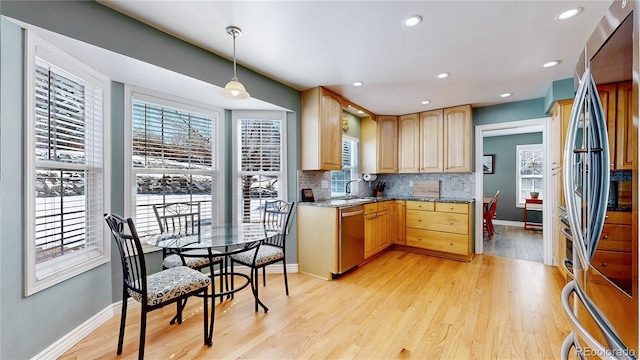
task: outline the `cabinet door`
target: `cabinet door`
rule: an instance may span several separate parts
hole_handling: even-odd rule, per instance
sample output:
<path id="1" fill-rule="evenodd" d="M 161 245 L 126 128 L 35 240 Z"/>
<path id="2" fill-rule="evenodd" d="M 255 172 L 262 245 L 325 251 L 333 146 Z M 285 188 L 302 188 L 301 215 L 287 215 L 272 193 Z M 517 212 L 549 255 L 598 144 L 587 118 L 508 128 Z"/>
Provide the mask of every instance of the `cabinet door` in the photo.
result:
<path id="1" fill-rule="evenodd" d="M 618 170 L 633 170 L 634 154 L 637 149 L 635 142 L 637 140 L 632 136 L 633 132 L 632 110 L 632 85 L 631 81 L 618 83 L 617 96 L 616 133 L 615 131 L 616 164 L 615 168 Z"/>
<path id="2" fill-rule="evenodd" d="M 425 173 L 439 173 L 443 172 L 444 148 L 444 132 L 443 109 L 420 113 L 420 164 L 419 171 Z"/>
<path id="3" fill-rule="evenodd" d="M 334 97 L 322 94 L 322 99 L 320 129 L 320 146 L 321 168 L 327 170 L 342 170 L 342 108 L 340 102 Z"/>
<path id="4" fill-rule="evenodd" d="M 398 122 L 398 173 L 418 173 L 419 169 L 420 132 L 419 131 L 419 114 L 412 114 L 400 116 Z"/>
<path id="5" fill-rule="evenodd" d="M 397 151 L 398 151 L 397 143 L 398 133 L 396 116 L 378 116 L 377 119 L 377 140 L 378 173 L 396 173 L 398 169 L 397 165 L 398 161 Z"/>
<path id="6" fill-rule="evenodd" d="M 383 250 L 389 246 L 393 243 L 392 237 L 392 231 L 390 219 L 390 210 L 387 210 L 378 212 L 378 231 L 379 235 L 378 244 L 378 252 Z"/>
<path id="7" fill-rule="evenodd" d="M 394 244 L 405 245 L 406 241 L 406 224 L 405 220 L 406 216 L 405 205 L 405 201 L 397 201 L 394 205 L 395 209 L 395 218 L 392 225 L 395 230 L 394 239 Z"/>
<path id="8" fill-rule="evenodd" d="M 466 105 L 452 108 L 444 109 L 444 172 L 471 172 L 471 160 L 472 154 L 471 150 L 472 114 L 470 105 Z"/>
<path id="9" fill-rule="evenodd" d="M 368 258 L 376 254 L 378 250 L 378 235 L 379 231 L 378 229 L 379 225 L 378 216 L 376 212 L 369 214 L 365 215 L 365 239 L 364 250 L 365 258 Z"/>
<path id="10" fill-rule="evenodd" d="M 616 161 L 615 163 L 616 144 L 615 140 L 616 136 L 616 109 L 617 87 L 615 83 L 611 84 L 598 85 L 597 88 L 605 117 L 608 131 L 608 139 L 610 150 L 610 165 L 611 169 L 615 168 Z"/>

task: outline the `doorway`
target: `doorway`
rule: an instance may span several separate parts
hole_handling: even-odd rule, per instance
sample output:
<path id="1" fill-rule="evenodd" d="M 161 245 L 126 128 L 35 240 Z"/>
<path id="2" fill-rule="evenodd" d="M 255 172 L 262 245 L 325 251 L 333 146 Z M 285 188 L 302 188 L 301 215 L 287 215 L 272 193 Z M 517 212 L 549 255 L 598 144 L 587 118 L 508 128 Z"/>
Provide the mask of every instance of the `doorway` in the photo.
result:
<path id="1" fill-rule="evenodd" d="M 476 218 L 475 251 L 478 255 L 484 253 L 483 217 L 479 214 L 483 214 L 484 172 L 483 170 L 484 138 L 489 136 L 536 132 L 542 132 L 542 141 L 545 159 L 549 158 L 551 145 L 549 139 L 551 118 L 542 118 L 483 125 L 479 125 L 475 127 L 475 145 L 476 201 Z M 543 231 L 542 236 L 542 262 L 546 265 L 552 265 L 552 239 L 550 231 Z M 551 181 L 551 165 L 549 161 L 544 161 L 543 178 L 544 189 L 547 189 L 546 198 L 552 198 L 553 194 L 548 192 L 552 190 Z M 545 224 L 551 224 L 552 220 L 552 215 L 551 202 L 543 202 L 542 207 L 542 222 Z M 510 225 L 507 221 L 506 225 Z"/>

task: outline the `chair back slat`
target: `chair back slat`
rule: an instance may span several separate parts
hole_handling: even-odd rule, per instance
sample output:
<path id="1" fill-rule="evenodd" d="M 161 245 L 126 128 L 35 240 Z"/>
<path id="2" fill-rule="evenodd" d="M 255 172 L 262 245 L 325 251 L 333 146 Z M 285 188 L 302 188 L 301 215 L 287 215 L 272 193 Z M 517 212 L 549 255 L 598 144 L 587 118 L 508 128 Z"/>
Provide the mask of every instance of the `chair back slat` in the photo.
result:
<path id="1" fill-rule="evenodd" d="M 498 190 L 495 195 L 490 204 L 489 205 L 489 216 L 493 217 L 494 216 L 495 216 L 497 204 L 499 193 L 500 191 Z"/>
<path id="2" fill-rule="evenodd" d="M 105 219 L 110 229 L 120 254 L 121 262 L 123 273 L 123 280 L 126 288 L 138 293 L 143 294 L 147 293 L 146 272 L 146 266 L 142 246 L 133 222 L 131 218 L 125 219 L 117 214 L 105 214 Z"/>
<path id="3" fill-rule="evenodd" d="M 279 234 L 265 240 L 265 243 L 271 245 L 279 247 L 284 249 L 285 245 L 286 235 L 289 229 L 291 216 L 295 207 L 295 202 L 290 203 L 280 200 L 274 201 L 266 201 L 263 214 L 263 223 L 266 229 L 279 231 Z"/>
<path id="4" fill-rule="evenodd" d="M 200 203 L 193 203 L 184 202 L 180 203 L 160 204 L 153 205 L 154 212 L 160 228 L 161 233 L 169 232 L 189 235 L 198 234 L 200 233 Z"/>

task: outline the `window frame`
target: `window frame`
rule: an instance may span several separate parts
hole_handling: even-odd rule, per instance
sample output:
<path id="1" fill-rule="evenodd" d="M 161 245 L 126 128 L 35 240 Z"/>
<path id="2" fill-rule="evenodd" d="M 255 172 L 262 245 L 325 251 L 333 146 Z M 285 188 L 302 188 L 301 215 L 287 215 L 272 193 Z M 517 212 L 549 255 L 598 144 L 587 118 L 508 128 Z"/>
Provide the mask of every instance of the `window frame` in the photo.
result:
<path id="1" fill-rule="evenodd" d="M 280 158 L 281 164 L 281 172 L 260 172 L 260 175 L 276 175 L 279 173 L 280 190 L 276 199 L 288 201 L 287 180 L 288 176 L 287 157 L 287 117 L 285 111 L 249 110 L 232 110 L 232 164 L 231 168 L 232 176 L 232 216 L 231 220 L 233 224 L 239 224 L 241 217 L 240 213 L 241 209 L 240 204 L 242 200 L 242 195 L 239 189 L 241 176 L 246 175 L 248 172 L 241 172 L 240 169 L 241 140 L 240 138 L 241 134 L 239 130 L 240 124 L 240 120 L 247 118 L 273 120 L 280 120 L 282 125 L 281 128 L 281 154 Z"/>
<path id="2" fill-rule="evenodd" d="M 110 128 L 110 79 L 106 76 L 27 30 L 25 34 L 26 41 L 25 52 L 25 131 L 24 149 L 25 155 L 24 185 L 25 203 L 24 207 L 25 249 L 24 256 L 25 260 L 24 287 L 25 296 L 29 296 L 104 264 L 110 262 L 110 234 L 103 225 L 102 213 L 110 211 Z M 88 152 L 97 155 L 97 165 L 67 163 L 56 161 L 36 159 L 36 126 L 35 122 L 36 114 L 35 83 L 36 57 L 60 71 L 59 75 L 78 80 L 101 94 L 100 118 L 93 119 L 91 127 L 100 126 L 102 131 L 101 146 L 97 152 Z M 88 196 L 84 200 L 90 216 L 86 216 L 86 229 L 94 229 L 96 238 L 85 248 L 38 264 L 35 256 L 36 250 L 36 195 L 34 189 L 37 170 L 49 167 L 62 170 L 84 170 L 91 174 L 98 174 L 102 193 L 95 198 Z M 96 205 L 90 203 L 91 199 L 99 199 L 101 209 L 92 208 Z M 93 186 L 87 181 L 85 187 Z"/>
<path id="3" fill-rule="evenodd" d="M 211 171 L 201 170 L 169 169 L 171 173 L 180 174 L 204 175 L 217 173 L 218 180 L 215 188 L 211 188 L 211 199 L 212 213 L 215 208 L 215 215 L 212 214 L 212 222 L 220 224 L 224 223 L 224 205 L 226 201 L 225 180 L 225 168 L 224 164 L 225 154 L 225 145 L 222 141 L 225 130 L 224 111 L 218 107 L 192 100 L 129 84 L 125 84 L 125 119 L 124 123 L 125 129 L 125 171 L 125 216 L 130 217 L 136 222 L 137 188 L 136 176 L 140 173 L 149 174 L 160 174 L 167 173 L 166 169 L 133 168 L 133 101 L 143 102 L 163 107 L 175 108 L 184 111 L 207 115 L 212 117 L 216 123 L 212 128 L 214 133 L 211 139 L 213 144 L 216 148 L 212 158 L 213 166 Z M 143 239 L 143 252 L 154 252 L 162 249 L 146 244 Z M 214 202 L 213 194 L 221 195 L 219 201 Z"/>
<path id="4" fill-rule="evenodd" d="M 544 189 L 544 173 L 545 163 L 546 159 L 544 155 L 544 144 L 525 144 L 521 145 L 516 145 L 516 154 L 515 158 L 516 164 L 515 171 L 516 169 L 516 208 L 525 208 L 525 201 L 520 202 L 520 195 L 522 187 L 522 178 L 538 178 L 542 179 L 543 185 L 543 191 Z M 543 161 L 542 165 L 543 175 L 529 175 L 524 177 L 520 175 L 520 150 L 538 150 L 542 151 L 543 155 Z M 542 200 L 543 198 L 543 192 L 541 192 L 539 199 Z"/>
<path id="5" fill-rule="evenodd" d="M 352 170 L 350 180 L 355 180 L 359 179 L 360 169 L 360 139 L 347 135 L 342 135 L 342 145 L 345 140 L 353 142 L 352 146 L 356 149 L 354 153 L 352 150 L 351 157 L 352 166 L 348 167 Z M 330 188 L 331 194 L 331 198 L 337 198 L 346 196 L 346 191 L 338 192 L 333 192 L 333 182 Z M 339 171 L 333 170 L 329 173 L 333 174 L 335 172 L 343 172 L 345 168 L 343 164 L 343 170 Z M 350 186 L 358 186 L 358 183 L 353 182 Z M 344 154 L 342 154 L 343 161 L 344 163 Z M 350 192 L 353 194 L 353 187 Z M 332 175 L 330 180 L 333 180 Z M 341 145 L 341 149 L 343 148 Z M 352 165 L 355 164 L 355 166 Z"/>

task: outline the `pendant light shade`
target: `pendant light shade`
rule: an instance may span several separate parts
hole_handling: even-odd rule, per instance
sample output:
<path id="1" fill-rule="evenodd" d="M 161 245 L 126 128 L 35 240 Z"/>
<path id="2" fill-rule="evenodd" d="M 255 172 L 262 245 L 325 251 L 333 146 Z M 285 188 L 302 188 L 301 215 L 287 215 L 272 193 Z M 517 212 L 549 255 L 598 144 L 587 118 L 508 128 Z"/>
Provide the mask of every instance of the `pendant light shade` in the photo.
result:
<path id="1" fill-rule="evenodd" d="M 228 98 L 235 99 L 246 99 L 250 97 L 250 94 L 246 90 L 244 86 L 238 81 L 236 74 L 236 60 L 235 41 L 236 37 L 240 36 L 242 32 L 240 28 L 234 26 L 230 26 L 225 29 L 228 34 L 233 36 L 233 76 L 231 80 L 227 83 L 222 91 L 222 95 Z"/>

